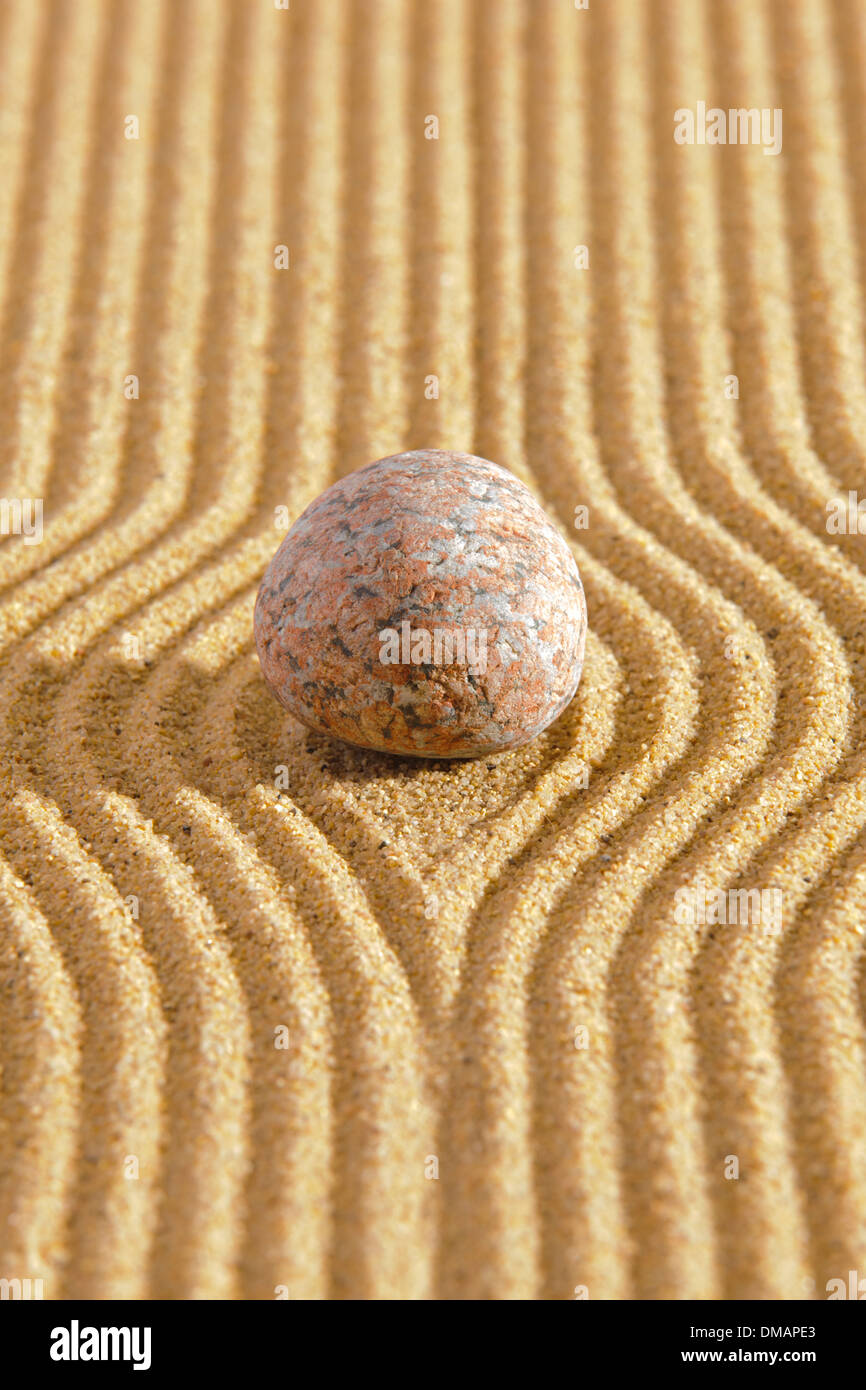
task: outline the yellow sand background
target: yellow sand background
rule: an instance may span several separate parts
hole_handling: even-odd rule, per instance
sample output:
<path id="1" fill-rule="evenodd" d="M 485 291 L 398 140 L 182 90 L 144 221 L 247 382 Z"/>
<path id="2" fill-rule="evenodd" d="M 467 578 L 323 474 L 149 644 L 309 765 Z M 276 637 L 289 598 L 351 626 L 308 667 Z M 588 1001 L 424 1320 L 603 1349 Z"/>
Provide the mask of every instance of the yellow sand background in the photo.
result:
<path id="1" fill-rule="evenodd" d="M 0 541 L 0 1026 L 0 1277 L 43 1277 L 47 1297 L 569 1299 L 583 1285 L 591 1298 L 799 1298 L 866 1266 L 866 666 L 866 537 L 826 533 L 826 499 L 866 483 L 866 7 L 852 0 L 557 0 L 293 0 L 287 13 L 268 0 L 5 0 L 0 9 L 0 350 L 0 497 L 45 499 L 43 543 Z M 461 766 L 392 761 L 306 736 L 263 689 L 250 635 L 254 593 L 280 527 L 338 475 L 387 453 L 424 446 L 470 450 L 506 464 L 530 485 L 575 545 L 592 624 L 580 693 L 558 725 L 524 751 Z M 783 931 L 678 925 L 675 890 L 701 875 L 710 885 L 783 888 Z M 783 108 L 783 150 L 676 145 L 673 111 L 698 104 Z"/>

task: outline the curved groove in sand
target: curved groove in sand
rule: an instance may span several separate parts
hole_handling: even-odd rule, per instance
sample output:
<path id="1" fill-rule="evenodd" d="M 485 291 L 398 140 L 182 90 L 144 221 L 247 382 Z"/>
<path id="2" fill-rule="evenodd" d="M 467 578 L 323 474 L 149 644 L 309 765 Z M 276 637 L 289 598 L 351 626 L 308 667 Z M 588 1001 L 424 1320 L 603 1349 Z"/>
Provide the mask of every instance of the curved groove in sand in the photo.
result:
<path id="1" fill-rule="evenodd" d="M 45 517 L 46 534 L 39 547 L 22 547 L 4 556 L 3 580 L 9 588 L 30 573 L 56 564 L 61 554 L 94 529 L 124 493 L 118 479 L 122 422 L 136 406 L 125 399 L 124 384 L 132 367 L 131 322 L 147 207 L 145 175 L 148 141 L 140 157 L 127 157 L 136 147 L 122 137 L 126 99 L 134 91 L 138 118 L 147 132 L 154 125 L 155 67 L 149 57 L 157 25 L 162 19 L 161 5 L 138 7 L 120 4 L 110 7 L 93 103 L 92 128 L 80 236 L 69 257 L 76 273 L 69 297 L 68 325 L 57 375 L 58 397 L 47 455 L 48 474 L 44 489 L 51 502 Z M 30 237 L 25 196 L 20 212 L 27 246 Z M 55 568 L 50 577 L 52 593 L 57 594 L 60 575 Z M 22 439 L 19 453 L 26 458 L 30 446 Z M 27 266 L 19 266 L 21 275 L 27 277 Z M 39 489 L 30 477 L 27 487 Z"/>
<path id="2" fill-rule="evenodd" d="M 203 232 L 212 161 L 196 130 L 196 116 L 207 93 L 208 77 L 214 62 L 213 40 L 222 26 L 208 26 L 209 42 L 200 45 L 203 54 L 191 63 L 184 57 L 193 41 L 193 15 L 188 3 L 171 10 L 175 25 L 167 25 L 157 64 L 164 73 L 160 94 L 157 140 L 166 160 L 164 167 L 154 166 L 138 283 L 133 263 L 127 274 L 139 294 L 131 358 L 154 365 L 150 385 L 127 418 L 122 438 L 100 439 L 96 452 L 94 490 L 98 496 L 104 490 L 110 504 L 78 537 L 73 529 L 68 555 L 56 546 L 49 527 L 44 542 L 53 558 L 57 548 L 57 569 L 38 574 L 5 598 L 0 609 L 4 644 L 36 627 L 84 587 L 91 587 L 113 570 L 125 566 L 140 547 L 146 552 L 166 530 L 191 487 L 188 401 L 179 400 L 172 420 L 160 398 L 175 376 L 191 379 L 189 346 L 196 342 L 203 286 L 195 273 L 196 249 Z M 55 442 L 61 455 L 73 442 L 60 434 Z M 65 536 L 65 523 L 60 516 L 57 530 Z M 179 237 L 180 226 L 186 227 L 187 239 Z M 154 284 L 162 289 L 154 302 Z"/>
<path id="3" fill-rule="evenodd" d="M 75 1194 L 76 1152 L 80 1121 L 80 1066 L 82 1019 L 76 992 L 44 917 L 36 905 L 26 880 L 19 879 L 0 857 L 0 973 L 4 996 L 2 1086 L 0 1105 L 0 1263 L 6 1277 L 43 1278 L 45 1297 L 55 1296 L 65 1253 L 65 1230 L 68 1207 Z"/>
<path id="4" fill-rule="evenodd" d="M 327 1295 L 331 1150 L 331 1016 L 329 997 L 295 902 L 284 895 L 283 885 L 219 802 L 205 795 L 185 765 L 193 761 L 200 775 L 212 761 L 228 756 L 220 737 L 222 671 L 213 661 L 214 650 L 231 663 L 237 642 L 248 640 L 249 604 L 246 600 L 203 626 L 159 666 L 131 709 L 126 743 L 148 755 L 138 774 L 128 777 L 130 791 L 191 863 L 197 880 L 217 914 L 251 1022 L 251 1157 L 245 1204 L 247 1215 L 240 1266 L 244 1297 L 273 1297 L 276 1287 L 285 1286 L 293 1298 L 321 1298 Z M 187 751 L 180 731 L 192 723 L 197 731 L 197 749 Z M 164 806 L 166 791 L 170 796 L 168 818 Z"/>
<path id="5" fill-rule="evenodd" d="M 78 724 L 78 701 L 82 696 L 86 708 L 89 698 L 88 692 L 92 689 L 100 691 L 102 717 L 105 717 L 106 706 L 105 701 L 116 673 L 112 668 L 117 664 L 117 654 L 112 651 L 113 640 L 110 636 L 102 642 L 102 651 L 97 647 L 85 661 L 78 675 L 71 682 L 60 702 L 59 710 L 61 737 L 64 756 L 71 759 L 72 766 L 78 770 L 90 766 L 84 745 L 76 746 L 80 741 L 80 732 Z M 168 608 L 174 617 L 180 608 L 189 611 L 188 606 L 192 597 L 192 612 L 201 611 L 203 596 L 213 584 L 215 571 L 200 577 L 194 588 L 196 594 L 183 596 L 183 585 L 178 599 L 174 596 L 157 605 L 157 612 L 149 617 L 157 633 L 160 631 L 159 610 Z M 273 543 L 265 534 L 254 545 L 240 546 L 239 553 L 243 572 L 249 567 L 250 578 L 259 569 Z M 186 1217 L 186 1240 L 194 1245 L 190 1239 L 195 1223 L 189 1219 L 189 1213 L 198 1189 L 193 1172 L 193 1180 L 187 1177 L 176 1190 L 177 1214 L 183 1212 Z M 188 1296 L 190 1289 L 201 1291 L 195 1269 L 185 1268 L 179 1278 L 177 1274 L 172 1276 L 171 1287 L 178 1296 Z M 155 1273 L 156 1285 L 165 1287 L 167 1276 L 166 1270 L 159 1265 L 160 1257 L 163 1267 L 167 1264 L 175 1267 L 184 1262 L 179 1259 L 172 1260 L 164 1252 L 161 1258 L 158 1252 Z M 250 379 L 246 381 L 240 380 L 237 389 L 240 409 L 248 409 L 255 404 L 256 394 L 250 392 Z M 193 939 L 190 943 L 190 973 L 194 978 L 198 973 L 206 980 L 209 971 L 202 969 L 201 956 L 193 958 L 197 943 Z M 141 640 L 147 645 L 150 641 L 150 634 L 145 623 L 138 621 L 130 626 L 135 629 L 127 634 L 131 638 Z M 264 499 L 259 509 L 260 514 L 273 516 L 274 502 L 284 500 L 272 481 L 273 500 Z M 206 1207 L 205 1228 L 202 1237 L 205 1242 L 211 1230 L 214 1211 L 213 1200 L 207 1207 L 208 1197 L 204 1197 Z M 237 63 L 236 52 L 243 49 L 238 41 L 240 35 L 234 34 L 226 49 L 232 63 Z M 204 432 L 206 428 L 211 431 L 219 426 L 220 421 L 211 419 L 200 427 L 201 448 L 206 450 L 208 436 Z M 160 943 L 158 936 L 155 948 L 151 940 L 151 948 L 156 950 L 157 958 L 171 961 L 172 955 L 171 949 Z M 223 1020 L 221 1029 L 214 1026 L 211 1030 L 215 1033 L 222 1031 L 230 1034 L 237 1029 L 237 1021 L 230 1018 Z M 232 1095 L 232 1087 L 224 1088 L 226 1115 L 230 1114 L 237 1101 Z M 203 1251 L 203 1263 L 213 1265 L 216 1252 L 205 1243 Z M 163 872 L 169 883 L 174 883 L 174 891 L 177 891 L 176 873 L 168 862 Z M 101 807 L 101 816 L 112 822 L 112 808 L 104 803 Z M 266 116 L 268 112 L 266 89 L 264 95 L 259 97 L 261 114 Z M 178 1171 L 184 1172 L 183 1151 L 178 1156 L 175 1144 L 175 1158 Z M 215 1090 L 212 1085 L 203 1091 L 204 1101 L 209 1104 L 207 1097 Z M 211 1283 L 210 1288 L 205 1287 L 205 1291 L 218 1293 L 221 1285 Z M 217 205 L 227 209 L 232 205 L 225 196 Z M 103 834 L 101 847 L 104 853 L 111 854 L 107 847 L 108 842 Z M 169 1218 L 162 1221 L 165 1230 L 173 1225 L 170 1211 Z M 124 577 L 133 582 L 137 576 L 134 568 Z M 138 594 L 139 600 L 147 595 L 147 591 L 150 586 L 146 584 L 143 595 L 139 586 Z M 250 354 L 255 351 L 256 343 L 254 335 L 250 345 Z M 158 859 L 161 846 L 157 843 L 153 856 Z M 221 311 L 217 302 L 217 307 L 212 311 L 216 314 L 225 313 L 225 308 Z M 118 831 L 117 814 L 111 829 Z M 90 826 L 98 836 L 99 824 Z M 90 778 L 98 787 L 100 777 Z M 126 589 L 135 589 L 135 584 L 130 582 Z M 227 1230 L 232 1226 L 232 1221 L 225 1221 Z M 228 412 L 232 409 L 231 396 L 229 396 Z M 181 1006 L 184 1002 L 175 1000 L 175 1007 Z M 315 491 L 317 481 L 314 477 L 312 484 Z M 266 180 L 264 186 L 266 197 L 268 185 Z M 232 1204 L 229 1197 L 229 1205 L 226 1209 L 227 1214 Z M 216 1166 L 214 1154 L 211 1167 Z M 222 987 L 223 993 L 228 986 L 224 983 Z M 210 1199 L 214 1195 L 211 1184 Z M 151 887 L 151 896 L 157 890 Z M 223 543 L 228 547 L 230 538 Z M 204 1162 L 199 1154 L 198 1163 Z M 215 1093 L 221 1093 L 218 1085 Z M 186 1164 L 188 1172 L 192 1164 Z M 162 587 L 166 586 L 164 575 Z M 210 931 L 210 922 L 205 928 Z M 227 171 L 232 172 L 230 163 Z M 203 1169 L 208 1170 L 206 1161 Z M 187 1254 L 186 1261 L 188 1267 L 189 1259 Z M 203 1191 L 208 1191 L 206 1183 Z M 146 567 L 139 565 L 138 570 Z M 233 482 L 237 475 L 233 473 Z M 121 675 L 120 684 L 124 683 Z M 236 510 L 235 517 L 240 514 Z M 145 573 L 145 579 L 150 577 Z M 125 597 L 122 592 L 119 597 Z M 183 936 L 182 930 L 178 935 Z"/>
<path id="6" fill-rule="evenodd" d="M 201 715 L 203 740 L 212 725 L 222 746 L 221 759 L 235 773 L 230 782 L 218 774 L 219 798 L 231 808 L 231 817 L 218 803 L 186 786 L 148 727 L 155 714 L 149 701 L 139 700 L 132 713 L 131 744 L 147 744 L 173 786 L 221 822 L 225 849 L 267 881 L 274 905 L 287 887 L 298 904 L 305 930 L 296 948 L 305 964 L 304 981 L 314 983 L 320 973 L 335 1000 L 343 994 L 342 981 L 357 980 L 359 1008 L 338 1009 L 333 1040 L 340 1064 L 337 1075 L 339 1121 L 332 1168 L 310 1169 L 302 1147 L 298 1160 L 306 1196 L 333 1171 L 334 1255 L 328 1264 L 333 1296 L 347 1297 L 347 1281 L 356 1279 L 369 1297 L 387 1297 L 407 1288 L 406 1247 L 417 1247 L 424 1155 L 419 1124 L 424 1112 L 422 1097 L 410 1098 L 422 1072 L 414 1010 L 402 973 L 383 951 L 379 929 L 346 867 L 309 822 L 291 822 L 292 836 L 287 836 L 285 810 L 273 788 L 259 786 L 240 748 L 226 747 L 223 684 L 216 669 L 209 670 L 213 693 Z M 165 663 L 169 681 L 195 661 L 195 651 L 212 652 L 211 626 L 223 628 L 229 650 L 248 641 L 250 597 L 197 633 L 173 661 Z M 404 1113 L 401 1129 L 417 1156 L 401 1182 L 383 1174 L 375 1134 Z M 259 1001 L 274 982 L 273 968 L 263 969 L 261 939 L 245 947 L 233 906 L 226 938 L 234 933 L 250 1001 Z M 402 1019 L 394 1038 L 395 1055 L 379 1077 L 376 1066 L 365 1076 L 362 1062 L 374 1053 L 379 1036 L 377 1013 L 399 1000 Z M 356 1225 L 359 1205 L 368 1209 L 373 1229 L 386 1211 L 402 1210 L 404 1226 L 388 1249 Z M 265 1151 L 263 1163 L 277 1166 L 269 1185 L 277 1201 L 285 1175 L 279 1153 Z M 291 1296 L 303 1296 L 304 1287 L 318 1282 L 309 1269 L 296 1268 Z M 219 863 L 204 859 L 205 880 L 219 898 L 228 892 L 213 876 Z M 228 671 L 228 710 L 235 709 L 234 674 Z M 168 831 L 183 845 L 178 810 Z M 424 1297 L 426 1287 L 416 1271 L 412 1296 Z M 245 843 L 253 834 L 262 844 L 258 855 L 252 854 Z M 285 1243 L 279 1252 L 284 1268 L 291 1269 Z M 328 1090 L 327 1078 L 318 1077 L 313 1091 Z M 322 1068 L 325 1059 L 307 1048 L 308 1057 Z M 259 1115 L 259 1133 L 268 1120 L 266 1108 Z M 329 1194 L 320 1190 L 317 1202 L 325 1208 Z M 311 1008 L 296 998 L 290 1009 Z M 289 908 L 288 920 L 296 920 L 296 909 Z M 305 940 L 311 935 L 315 960 Z M 287 975 L 282 980 L 287 990 L 292 982 Z M 160 706 L 170 715 L 171 701 Z M 330 924 L 322 909 L 335 915 Z M 351 1098 L 359 1090 L 361 1106 Z M 288 917 L 284 906 L 277 920 Z"/>
<path id="7" fill-rule="evenodd" d="M 145 1275 L 155 1197 L 159 1102 L 162 1084 L 164 1027 L 150 961 L 138 942 L 134 919 L 89 852 L 51 804 L 22 789 L 8 808 L 6 833 L 18 822 L 22 847 L 8 856 L 13 865 L 30 866 L 32 891 L 43 912 L 50 914 L 59 879 L 78 933 L 55 932 L 55 948 L 77 990 L 83 1034 L 80 1046 L 80 1114 L 77 1129 L 75 1204 L 70 1214 L 63 1288 L 71 1266 L 81 1297 L 102 1298 L 115 1289 L 118 1297 L 140 1298 L 146 1295 Z M 54 1183 L 49 1183 L 42 1199 L 50 1211 Z M 69 1134 L 59 1133 L 61 1147 L 69 1143 Z"/>
<path id="8" fill-rule="evenodd" d="M 635 479 L 630 477 L 629 482 L 629 496 L 634 498 L 634 493 Z M 642 515 L 653 515 L 645 507 L 642 512 Z M 670 546 L 672 542 L 671 538 L 666 536 L 665 538 Z M 642 432 L 646 438 L 647 433 L 646 425 Z M 630 65 L 626 64 L 621 71 L 626 71 Z M 641 359 L 636 360 L 646 360 L 646 353 L 644 353 Z M 645 1135 L 645 1127 L 641 1127 L 641 1133 Z M 679 1285 L 680 1291 L 678 1296 L 682 1296 L 681 1290 L 683 1285 Z M 620 19 L 620 33 L 622 28 L 621 21 L 621 16 Z M 694 525 L 694 522 L 690 520 L 690 525 Z M 652 432 L 650 429 L 649 434 L 651 438 Z M 646 496 L 646 489 L 644 489 L 644 496 Z M 682 1182 L 682 1175 L 680 1175 L 680 1182 Z M 615 422 L 618 426 L 619 421 Z M 608 390 L 610 390 L 609 386 Z"/>
<path id="9" fill-rule="evenodd" d="M 738 1130 L 741 1148 L 750 1155 L 753 1178 L 745 1201 L 734 1202 L 731 1184 L 716 1184 L 720 1232 L 724 1232 L 726 1283 L 729 1296 L 765 1296 L 767 1289 L 789 1297 L 802 1287 L 805 1272 L 791 1248 L 773 1250 L 767 1232 L 779 1228 L 775 1216 L 779 1202 L 792 1209 L 792 1191 L 781 1197 L 777 1172 L 790 1170 L 790 1140 L 781 1140 L 788 1126 L 783 1107 L 768 1127 L 771 1088 L 783 1095 L 787 1061 L 776 1030 L 795 1006 L 784 994 L 777 999 L 772 1026 L 758 1006 L 772 987 L 775 945 L 746 932 L 730 948 L 708 943 L 696 976 L 697 998 L 711 1002 L 702 1012 L 712 1023 L 712 1035 L 703 1055 L 722 1102 L 709 1118 L 708 1134 L 715 1143 L 729 1142 Z M 801 605 L 810 598 L 818 604 L 838 635 L 834 659 L 839 694 L 832 703 L 842 711 L 846 684 L 859 697 L 862 666 L 852 645 L 866 597 L 860 574 L 844 561 L 828 554 L 809 533 L 760 491 L 752 473 L 736 456 L 737 443 L 723 417 L 711 435 L 702 423 L 713 418 L 713 397 L 725 363 L 713 365 L 714 323 L 725 315 L 713 283 L 712 261 L 722 261 L 713 229 L 718 225 L 709 188 L 702 195 L 707 221 L 696 212 L 698 185 L 692 191 L 680 187 L 677 205 L 690 202 L 692 219 L 687 247 L 684 229 L 679 257 L 664 259 L 671 268 L 671 298 L 678 280 L 700 277 L 706 289 L 693 316 L 693 330 L 679 321 L 668 352 L 680 380 L 688 377 L 688 363 L 708 364 L 695 374 L 694 392 L 701 405 L 692 417 L 686 399 L 668 411 L 674 440 L 696 441 L 706 465 L 694 477 L 693 493 L 735 533 L 739 533 L 799 590 Z M 796 922 L 801 900 L 797 879 L 820 881 L 832 853 L 829 845 L 855 841 L 863 826 L 864 759 L 858 752 L 864 729 L 858 699 L 849 697 L 844 731 L 824 720 L 825 732 L 811 757 L 824 779 L 814 784 L 813 801 L 791 811 L 780 832 L 768 837 L 765 822 L 759 856 L 750 861 L 741 883 L 784 882 L 786 928 Z M 694 46 L 688 54 L 691 71 L 698 66 L 701 38 L 679 11 L 672 12 L 671 28 Z M 750 1099 L 744 1101 L 744 1064 L 751 1052 L 766 1075 L 760 1085 L 749 1071 Z M 676 167 L 662 173 L 666 189 L 677 182 Z M 731 1025 L 732 1018 L 757 1020 L 750 1030 Z M 802 789 L 805 760 L 797 770 L 797 793 Z M 694 255 L 693 248 L 707 249 L 704 265 Z M 674 39 L 665 52 L 676 59 L 678 42 Z M 665 76 L 664 62 L 656 69 L 661 89 Z M 669 102 L 659 100 L 660 125 Z M 719 1009 L 720 996 L 729 995 L 729 1008 Z M 765 1142 L 768 1133 L 775 1138 L 776 1152 Z"/>
<path id="10" fill-rule="evenodd" d="M 219 1293 L 221 1286 L 224 1290 L 232 1287 L 224 1283 L 214 1282 L 213 1275 L 214 1254 L 212 1234 L 213 1230 L 211 1220 L 214 1209 L 212 1205 L 207 1211 L 204 1220 L 204 1254 L 202 1262 L 209 1267 L 209 1271 L 206 1282 L 203 1286 L 197 1281 L 195 1270 L 186 1270 L 182 1272 L 187 1278 L 181 1277 L 175 1285 L 178 1296 L 183 1296 L 191 1290 L 202 1286 L 206 1292 Z M 207 1032 L 209 1027 L 214 1036 L 218 1039 L 221 1032 L 231 1034 L 237 1031 L 238 1025 L 238 1019 L 236 1015 L 229 1013 L 223 1017 L 224 1009 L 211 1007 L 208 1011 L 213 1021 L 209 1024 L 206 1017 L 203 1023 L 194 1018 L 193 1036 L 200 1032 L 203 1044 L 208 1041 Z M 225 1108 L 227 1114 L 231 1112 L 233 1106 L 237 1105 L 237 1097 L 233 1095 L 233 1089 L 232 1085 L 219 1087 L 216 1083 L 209 1085 L 193 1081 L 201 1095 L 203 1105 L 207 1105 L 209 1096 L 215 1094 L 221 1098 L 220 1102 Z M 72 766 L 77 766 L 74 758 L 76 738 L 78 733 L 74 708 L 74 703 L 78 682 L 74 679 L 67 688 L 66 695 L 66 708 L 70 707 L 69 695 L 71 691 L 73 710 L 70 729 L 67 729 L 67 741 L 71 736 L 71 747 L 67 747 L 66 751 L 73 754 Z M 239 35 L 235 33 L 226 35 L 230 41 L 226 49 L 228 61 L 232 63 L 237 63 L 236 50 L 243 51 L 243 46 L 238 43 Z M 208 968 L 202 968 L 202 962 L 200 958 L 196 963 L 196 969 L 191 972 L 194 978 L 198 976 L 199 984 L 193 993 L 194 997 L 201 988 L 201 980 L 206 981 L 209 973 Z M 97 815 L 95 823 L 91 822 L 90 827 L 98 840 L 105 837 L 105 828 L 103 819 Z M 123 1223 L 117 1220 L 115 1212 L 115 1221 L 113 1226 L 114 1238 L 123 1235 L 124 1231 Z M 112 809 L 109 796 L 107 807 L 103 798 L 102 811 L 110 823 Z M 87 1286 L 87 1273 L 80 1268 L 73 1274 Z M 185 1196 L 188 1198 L 194 1195 L 187 1177 L 181 1181 L 181 1186 L 187 1186 Z M 139 1258 L 137 1262 L 139 1283 L 143 1273 L 143 1261 Z M 114 829 L 124 829 L 123 823 L 124 817 L 122 812 Z M 228 1218 L 232 1208 L 230 1192 L 225 1214 Z M 106 847 L 100 846 L 107 858 L 112 859 L 112 851 Z M 217 993 L 226 989 L 225 985 L 220 986 L 218 976 L 216 980 Z M 179 924 L 179 936 L 182 937 L 185 930 L 182 920 Z M 227 200 L 224 196 L 219 206 L 223 208 L 228 206 Z M 222 1045 L 218 1040 L 215 1046 L 218 1053 L 222 1050 Z M 197 1002 L 199 1006 L 207 996 L 205 991 L 204 996 L 200 996 Z M 218 1170 L 223 1173 L 226 1171 L 225 1165 L 217 1165 Z M 226 1229 L 231 1229 L 232 1221 L 228 1219 L 225 1223 Z M 193 1007 L 189 1012 L 191 1020 L 195 1011 Z M 230 160 L 227 167 L 231 173 L 232 165 Z M 62 708 L 61 710 L 61 730 L 63 729 Z M 133 849 L 131 854 L 137 854 L 139 850 Z M 39 636 L 44 642 L 44 632 Z M 165 1287 L 165 1279 L 159 1281 Z M 219 1068 L 215 1069 L 219 1079 Z M 217 1156 L 215 1150 L 213 1157 L 215 1161 Z M 173 876 L 169 870 L 169 880 Z M 184 1171 L 181 1163 L 179 1171 Z M 209 924 L 205 923 L 205 932 Z M 84 672 L 88 669 L 85 663 Z M 203 1116 L 208 1112 L 202 1111 Z M 241 1113 L 240 1106 L 237 1113 Z M 172 954 L 169 947 L 169 956 Z M 177 883 L 174 890 L 177 891 Z M 63 737 L 61 732 L 61 743 Z"/>

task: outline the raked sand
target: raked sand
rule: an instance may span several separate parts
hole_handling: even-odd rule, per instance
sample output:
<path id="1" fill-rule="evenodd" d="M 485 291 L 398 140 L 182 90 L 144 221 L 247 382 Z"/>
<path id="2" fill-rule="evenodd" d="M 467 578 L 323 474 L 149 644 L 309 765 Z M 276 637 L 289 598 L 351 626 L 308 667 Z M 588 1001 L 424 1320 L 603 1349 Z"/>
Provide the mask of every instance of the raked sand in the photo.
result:
<path id="1" fill-rule="evenodd" d="M 7 0 L 0 9 L 0 357 L 0 497 L 44 500 L 43 541 L 0 541 L 0 1066 L 0 1278 L 43 1278 L 45 1297 L 375 1299 L 798 1299 L 866 1267 L 866 535 L 827 533 L 827 499 L 866 485 L 866 12 L 860 0 L 589 0 L 417 0 L 237 0 Z M 306 735 L 264 688 L 250 626 L 257 584 L 289 521 L 332 480 L 383 454 L 425 447 L 470 451 L 503 463 L 529 484 L 573 546 L 587 593 L 591 629 L 579 695 L 553 728 L 526 749 L 466 764 L 390 760 Z M 697 105 L 783 109 L 783 149 L 675 143 L 674 112 Z M 721 890 L 779 890 L 780 923 L 683 923 L 678 890 L 699 881 Z"/>

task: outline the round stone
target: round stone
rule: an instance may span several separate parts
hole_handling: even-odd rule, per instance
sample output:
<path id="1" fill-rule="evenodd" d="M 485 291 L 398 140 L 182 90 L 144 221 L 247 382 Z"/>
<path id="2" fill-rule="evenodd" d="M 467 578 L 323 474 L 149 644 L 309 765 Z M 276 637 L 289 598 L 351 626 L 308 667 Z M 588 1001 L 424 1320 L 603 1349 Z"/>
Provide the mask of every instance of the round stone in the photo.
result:
<path id="1" fill-rule="evenodd" d="M 255 639 L 264 678 L 282 704 L 308 728 L 368 749 L 429 758 L 467 758 L 517 747 L 536 736 L 556 719 L 575 695 L 583 662 L 587 621 L 583 587 L 570 549 L 527 488 L 505 468 L 470 454 L 425 450 L 392 455 L 361 468 L 332 485 L 297 518 L 266 569 L 255 604 Z"/>

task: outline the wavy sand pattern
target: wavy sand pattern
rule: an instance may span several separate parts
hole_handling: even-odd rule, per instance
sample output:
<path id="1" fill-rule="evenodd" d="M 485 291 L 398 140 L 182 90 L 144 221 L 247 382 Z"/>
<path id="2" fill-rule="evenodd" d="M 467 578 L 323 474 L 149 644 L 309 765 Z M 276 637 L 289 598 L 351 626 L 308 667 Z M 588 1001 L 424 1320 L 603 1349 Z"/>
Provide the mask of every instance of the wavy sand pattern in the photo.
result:
<path id="1" fill-rule="evenodd" d="M 824 1297 L 827 1280 L 866 1266 L 866 535 L 827 533 L 827 499 L 866 483 L 866 22 L 859 0 L 589 0 L 293 0 L 287 12 L 266 0 L 7 0 L 0 9 L 0 498 L 44 500 L 44 537 L 0 536 L 0 1278 L 43 1278 L 47 1297 L 490 1299 Z M 574 546 L 591 613 L 585 675 L 571 708 L 531 747 L 469 764 L 394 761 L 308 736 L 263 688 L 250 628 L 257 584 L 290 519 L 335 478 L 379 456 L 424 446 L 479 453 L 514 469 Z M 674 143 L 674 111 L 697 104 L 784 109 L 783 151 Z M 682 922 L 677 890 L 699 880 L 726 890 L 779 887 L 782 926 Z"/>

